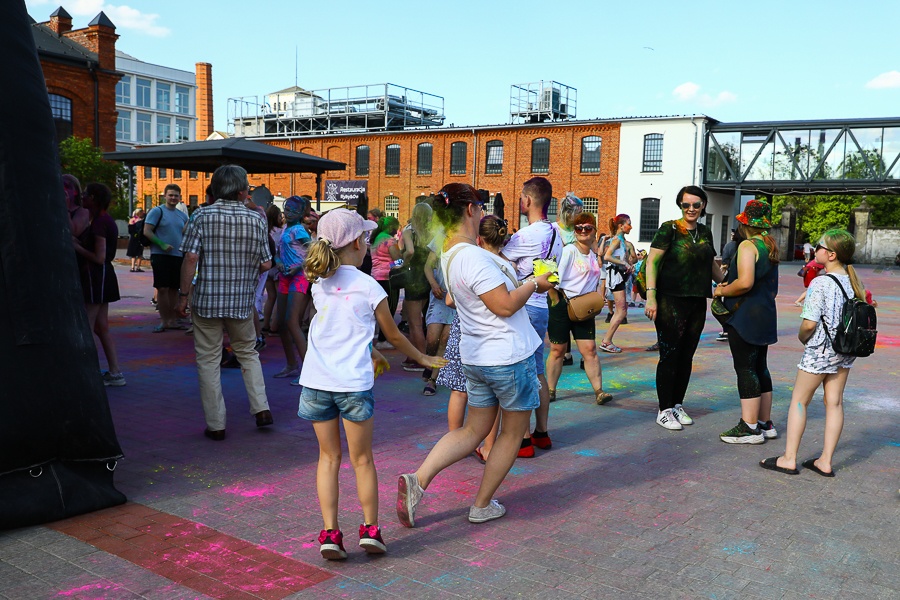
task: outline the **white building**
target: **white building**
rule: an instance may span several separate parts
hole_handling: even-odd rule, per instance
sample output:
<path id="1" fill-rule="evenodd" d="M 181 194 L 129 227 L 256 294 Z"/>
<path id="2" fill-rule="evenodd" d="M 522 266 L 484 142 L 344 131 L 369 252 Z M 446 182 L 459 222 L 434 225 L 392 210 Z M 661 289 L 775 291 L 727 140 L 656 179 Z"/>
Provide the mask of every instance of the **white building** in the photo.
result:
<path id="1" fill-rule="evenodd" d="M 117 149 L 130 149 L 136 145 L 193 141 L 196 137 L 197 117 L 195 108 L 197 89 L 195 73 L 143 62 L 117 49 L 116 54 L 116 70 L 124 74 L 116 88 L 116 103 L 118 118 L 116 131 Z"/>
<path id="2" fill-rule="evenodd" d="M 617 199 L 617 212 L 628 214 L 631 218 L 634 229 L 630 237 L 637 249 L 649 249 L 653 236 L 661 223 L 682 217 L 676 202 L 676 193 L 685 185 L 700 185 L 702 178 L 704 143 L 709 117 L 700 116 L 687 116 L 629 119 L 623 120 L 620 129 Z M 721 253 L 722 248 L 730 239 L 730 231 L 734 224 L 734 200 L 731 196 L 708 192 L 709 198 L 705 223 L 711 228 L 717 251 Z"/>

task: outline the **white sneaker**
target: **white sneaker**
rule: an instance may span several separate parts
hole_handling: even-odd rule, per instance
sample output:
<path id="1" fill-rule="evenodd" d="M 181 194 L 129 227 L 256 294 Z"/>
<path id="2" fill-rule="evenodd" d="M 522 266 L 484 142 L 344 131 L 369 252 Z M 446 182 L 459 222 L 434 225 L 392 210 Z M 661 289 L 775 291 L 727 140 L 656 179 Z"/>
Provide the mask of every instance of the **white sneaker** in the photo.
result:
<path id="1" fill-rule="evenodd" d="M 386 340 L 381 342 L 377 342 L 374 346 L 376 350 L 392 350 L 396 348 L 388 341 Z"/>
<path id="2" fill-rule="evenodd" d="M 692 418 L 685 412 L 681 404 L 676 404 L 672 410 L 673 414 L 678 422 L 683 425 L 692 425 L 694 422 Z"/>
<path id="3" fill-rule="evenodd" d="M 415 513 L 418 505 L 424 495 L 424 490 L 419 486 L 416 473 L 400 475 L 398 483 L 397 512 L 400 523 L 407 527 L 415 527 Z"/>
<path id="4" fill-rule="evenodd" d="M 659 412 L 656 421 L 658 425 L 670 430 L 680 430 L 684 429 L 673 413 L 673 409 L 667 409 Z"/>
<path id="5" fill-rule="evenodd" d="M 778 437 L 778 433 L 772 421 L 770 420 L 765 423 L 761 422 L 757 422 L 757 427 L 763 434 L 764 438 L 769 439 L 773 439 Z"/>
<path id="6" fill-rule="evenodd" d="M 481 523 L 500 518 L 506 514 L 506 508 L 495 499 L 492 499 L 486 507 L 482 508 L 478 508 L 474 506 L 470 507 L 468 519 L 471 523 Z"/>

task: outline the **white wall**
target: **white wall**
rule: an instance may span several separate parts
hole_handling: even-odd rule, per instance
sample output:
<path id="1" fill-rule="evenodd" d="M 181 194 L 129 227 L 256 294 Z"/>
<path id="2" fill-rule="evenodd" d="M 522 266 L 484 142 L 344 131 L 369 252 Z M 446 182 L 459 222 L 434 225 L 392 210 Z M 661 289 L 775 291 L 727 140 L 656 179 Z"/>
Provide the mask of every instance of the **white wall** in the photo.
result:
<path id="1" fill-rule="evenodd" d="M 664 221 L 680 218 L 682 214 L 675 201 L 677 192 L 685 185 L 700 185 L 706 118 L 702 116 L 688 117 L 625 120 L 622 124 L 620 133 L 617 202 L 617 213 L 625 213 L 631 217 L 634 229 L 629 237 L 638 249 L 649 249 L 649 241 L 639 242 L 641 211 L 641 198 L 660 198 L 659 220 L 656 227 Z M 710 193 L 707 212 L 713 215 L 712 222 L 707 224 L 712 228 L 716 249 L 720 251 L 720 232 L 722 215 L 729 215 L 729 230 L 733 220 L 733 197 L 727 195 Z M 644 136 L 653 133 L 663 134 L 662 172 L 642 172 L 643 164 Z"/>

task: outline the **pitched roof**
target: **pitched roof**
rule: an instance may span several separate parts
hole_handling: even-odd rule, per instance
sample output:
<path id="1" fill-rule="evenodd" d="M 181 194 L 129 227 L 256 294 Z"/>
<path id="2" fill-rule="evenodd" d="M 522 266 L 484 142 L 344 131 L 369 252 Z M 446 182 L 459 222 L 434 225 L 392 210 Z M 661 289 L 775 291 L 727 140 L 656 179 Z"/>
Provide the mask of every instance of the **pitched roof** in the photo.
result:
<path id="1" fill-rule="evenodd" d="M 36 48 L 40 57 L 49 57 L 68 62 L 74 62 L 82 65 L 87 61 L 98 62 L 97 54 L 67 38 L 58 36 L 55 32 L 45 25 L 39 23 L 35 23 L 31 26 Z"/>
<path id="2" fill-rule="evenodd" d="M 109 27 L 115 29 L 115 26 L 112 22 L 102 10 L 89 24 L 89 26 L 104 26 Z"/>

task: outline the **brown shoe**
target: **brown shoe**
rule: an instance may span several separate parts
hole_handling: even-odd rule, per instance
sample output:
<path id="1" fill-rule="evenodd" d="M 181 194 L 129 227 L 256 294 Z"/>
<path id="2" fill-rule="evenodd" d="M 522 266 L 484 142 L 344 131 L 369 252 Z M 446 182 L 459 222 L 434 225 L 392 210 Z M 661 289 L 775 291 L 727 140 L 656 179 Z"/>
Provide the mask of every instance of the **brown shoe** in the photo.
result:
<path id="1" fill-rule="evenodd" d="M 256 427 L 263 427 L 271 425 L 274 423 L 273 417 L 270 410 L 264 410 L 255 414 L 256 420 Z"/>
<path id="2" fill-rule="evenodd" d="M 226 433 L 225 430 L 218 430 L 214 431 L 207 428 L 204 432 L 204 435 L 208 438 L 214 441 L 224 441 Z"/>

